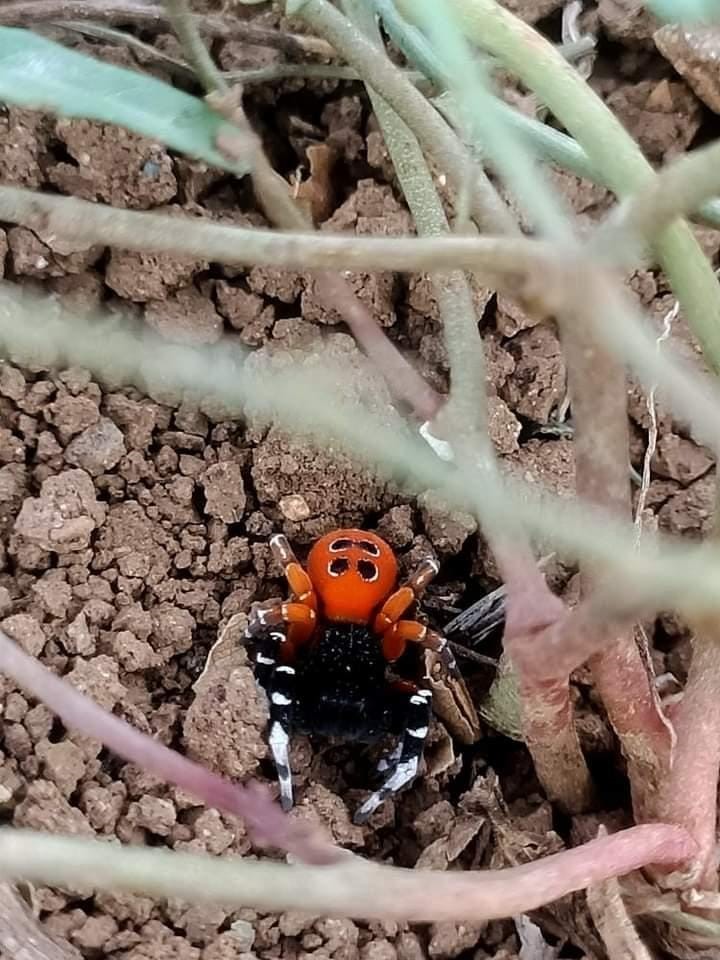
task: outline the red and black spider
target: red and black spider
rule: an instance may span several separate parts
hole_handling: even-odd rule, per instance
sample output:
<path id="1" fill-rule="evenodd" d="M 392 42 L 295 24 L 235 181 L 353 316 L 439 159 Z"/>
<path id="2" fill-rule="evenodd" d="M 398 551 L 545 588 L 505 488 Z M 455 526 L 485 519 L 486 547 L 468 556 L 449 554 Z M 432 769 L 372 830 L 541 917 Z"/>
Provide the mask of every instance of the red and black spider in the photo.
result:
<path id="1" fill-rule="evenodd" d="M 415 620 L 402 618 L 439 570 L 434 559 L 426 559 L 404 585 L 397 587 L 398 565 L 391 547 L 377 535 L 357 529 L 340 529 L 323 536 L 310 550 L 306 571 L 297 560 L 285 536 L 277 535 L 270 540 L 272 551 L 283 568 L 292 595 L 288 601 L 270 601 L 258 606 L 251 615 L 247 634 L 258 640 L 254 663 L 256 678 L 269 697 L 269 744 L 278 775 L 281 803 L 286 810 L 293 806 L 293 791 L 288 749 L 291 732 L 314 733 L 351 741 L 372 742 L 393 734 L 399 738 L 395 749 L 377 765 L 386 780 L 358 809 L 354 820 L 361 824 L 390 796 L 409 784 L 417 776 L 430 723 L 432 695 L 421 656 L 403 657 L 410 644 L 436 651 L 449 674 L 457 675 L 456 663 L 445 637 Z M 398 666 L 410 659 L 413 677 L 388 677 L 390 665 Z"/>

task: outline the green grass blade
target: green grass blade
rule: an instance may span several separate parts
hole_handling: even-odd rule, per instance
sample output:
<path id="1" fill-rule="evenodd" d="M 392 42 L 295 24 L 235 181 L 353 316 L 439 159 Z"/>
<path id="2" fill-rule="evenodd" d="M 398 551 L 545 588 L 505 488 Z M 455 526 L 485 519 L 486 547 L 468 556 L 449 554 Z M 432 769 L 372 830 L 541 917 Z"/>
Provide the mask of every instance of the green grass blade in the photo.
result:
<path id="1" fill-rule="evenodd" d="M 49 111 L 65 117 L 83 118 L 116 125 L 161 142 L 173 149 L 241 175 L 249 172 L 249 164 L 243 166 L 226 158 L 216 147 L 219 131 L 234 129 L 202 101 L 152 77 L 102 62 L 69 49 L 23 29 L 0 27 L 0 102 Z"/>
<path id="2" fill-rule="evenodd" d="M 648 0 L 647 5 L 656 15 L 667 22 L 687 24 L 701 22 L 720 22 L 720 0 Z"/>

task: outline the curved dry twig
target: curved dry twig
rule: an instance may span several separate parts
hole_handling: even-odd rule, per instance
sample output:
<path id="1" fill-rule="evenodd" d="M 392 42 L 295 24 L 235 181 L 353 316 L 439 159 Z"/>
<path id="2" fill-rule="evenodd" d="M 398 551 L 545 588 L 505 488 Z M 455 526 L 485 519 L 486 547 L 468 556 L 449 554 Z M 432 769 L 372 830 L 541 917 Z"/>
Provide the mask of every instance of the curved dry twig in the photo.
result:
<path id="1" fill-rule="evenodd" d="M 0 630 L 0 670 L 44 702 L 59 715 L 67 727 L 77 729 L 100 740 L 115 753 L 202 799 L 207 805 L 242 817 L 256 842 L 282 848 L 308 863 L 330 863 L 344 855 L 317 831 L 285 815 L 272 800 L 268 789 L 256 781 L 245 785 L 233 784 L 137 730 L 118 717 L 106 711 L 67 682 L 54 675 L 38 661 L 25 653 L 4 633 Z"/>
<path id="2" fill-rule="evenodd" d="M 299 910 L 312 914 L 415 922 L 468 921 L 476 922 L 526 913 L 570 893 L 649 865 L 670 865 L 687 862 L 695 853 L 695 844 L 684 829 L 666 824 L 645 824 L 595 839 L 579 847 L 564 851 L 535 862 L 499 870 L 441 872 L 393 867 L 372 863 L 350 855 L 328 866 L 294 865 L 127 847 L 108 847 L 107 843 L 83 838 L 50 836 L 13 828 L 0 829 L 0 877 L 86 888 L 90 876 L 95 889 L 126 890 L 158 897 L 174 897 L 194 903 L 220 903 L 269 911 Z"/>
<path id="3" fill-rule="evenodd" d="M 14 0 L 0 7 L 0 25 L 28 27 L 43 22 L 70 20 L 82 20 L 113 24 L 134 24 L 146 30 L 169 30 L 169 19 L 162 6 L 125 0 Z M 196 17 L 202 32 L 209 37 L 237 38 L 251 44 L 278 49 L 294 57 L 313 55 L 328 59 L 336 57 L 333 47 L 323 39 L 255 26 L 237 17 L 225 17 L 204 15 Z"/>

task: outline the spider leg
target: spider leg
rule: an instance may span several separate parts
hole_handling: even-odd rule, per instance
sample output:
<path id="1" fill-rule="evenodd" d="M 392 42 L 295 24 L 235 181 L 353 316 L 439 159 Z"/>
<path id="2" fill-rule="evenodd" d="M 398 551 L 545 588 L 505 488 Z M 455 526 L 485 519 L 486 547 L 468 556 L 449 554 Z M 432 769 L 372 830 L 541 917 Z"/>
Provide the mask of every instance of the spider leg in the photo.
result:
<path id="1" fill-rule="evenodd" d="M 309 576 L 297 560 L 286 538 L 281 533 L 271 537 L 270 544 L 274 557 L 282 567 L 290 589 L 291 597 L 289 601 L 272 600 L 259 604 L 252 612 L 246 630 L 246 636 L 252 638 L 266 632 L 268 628 L 284 626 L 287 628 L 287 639 L 292 649 L 301 646 L 307 642 L 314 632 L 317 620 L 317 597 Z"/>
<path id="2" fill-rule="evenodd" d="M 282 808 L 287 811 L 293 807 L 293 795 L 292 776 L 289 757 L 289 742 L 292 725 L 295 696 L 296 677 L 295 668 L 287 664 L 280 664 L 274 668 L 268 687 L 270 720 L 268 742 L 277 773 L 280 792 L 280 800 Z"/>
<path id="3" fill-rule="evenodd" d="M 377 773 L 384 773 L 396 766 L 402 753 L 404 742 L 404 736 L 399 739 L 394 747 L 380 758 L 376 766 Z"/>
<path id="4" fill-rule="evenodd" d="M 390 662 L 397 660 L 404 652 L 408 643 L 416 643 L 438 654 L 444 668 L 449 675 L 458 678 L 460 675 L 455 658 L 446 637 L 422 624 L 417 621 L 409 620 L 399 620 L 383 632 L 382 639 L 382 647 L 385 658 Z"/>
<path id="5" fill-rule="evenodd" d="M 293 627 L 301 627 L 304 632 L 303 638 L 297 638 L 293 635 L 287 638 L 294 645 L 301 643 L 304 638 L 309 638 L 316 625 L 317 618 L 315 610 L 304 602 L 296 601 L 283 601 L 273 600 L 258 604 L 251 613 L 246 630 L 246 637 L 256 637 L 268 631 L 268 628 L 284 626 Z"/>
<path id="6" fill-rule="evenodd" d="M 427 558 L 417 568 L 406 583 L 389 596 L 380 609 L 374 620 L 374 629 L 376 633 L 382 634 L 390 627 L 399 620 L 412 604 L 421 597 L 430 581 L 435 577 L 439 569 L 438 563 L 433 558 Z"/>
<path id="7" fill-rule="evenodd" d="M 280 651 L 287 642 L 285 634 L 279 630 L 270 630 L 258 635 L 258 644 L 254 659 L 254 674 L 259 685 L 267 692 L 278 661 Z"/>
<path id="8" fill-rule="evenodd" d="M 364 824 L 388 797 L 395 794 L 415 779 L 418 773 L 430 724 L 432 694 L 430 688 L 420 687 L 414 691 L 410 691 L 407 703 L 407 712 L 406 727 L 400 743 L 399 756 L 382 785 L 359 807 L 354 816 L 354 823 Z"/>

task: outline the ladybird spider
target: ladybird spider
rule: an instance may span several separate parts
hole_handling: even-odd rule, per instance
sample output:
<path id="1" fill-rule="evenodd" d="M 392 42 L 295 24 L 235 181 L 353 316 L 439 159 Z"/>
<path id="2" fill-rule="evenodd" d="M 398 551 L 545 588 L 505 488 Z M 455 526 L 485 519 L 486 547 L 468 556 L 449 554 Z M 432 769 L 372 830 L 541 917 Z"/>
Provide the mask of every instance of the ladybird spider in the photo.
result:
<path id="1" fill-rule="evenodd" d="M 354 822 L 364 823 L 388 796 L 395 794 L 417 777 L 430 722 L 432 694 L 418 656 L 415 678 L 391 679 L 387 667 L 398 662 L 410 643 L 435 651 L 448 672 L 457 676 L 456 664 L 445 637 L 415 620 L 401 619 L 439 570 L 435 560 L 427 558 L 404 585 L 397 587 L 398 565 L 391 547 L 377 535 L 357 529 L 339 529 L 321 537 L 310 550 L 306 571 L 297 560 L 286 538 L 279 534 L 270 538 L 272 552 L 282 567 L 292 595 L 288 601 L 268 601 L 255 608 L 248 624 L 248 636 L 259 640 L 254 660 L 255 678 L 268 695 L 270 716 L 268 741 L 277 772 L 282 806 L 287 810 L 293 806 L 292 778 L 289 761 L 289 739 L 292 732 L 315 733 L 350 741 L 373 742 L 391 734 L 399 737 L 395 749 L 377 765 L 386 776 L 383 784 L 358 808 Z"/>

